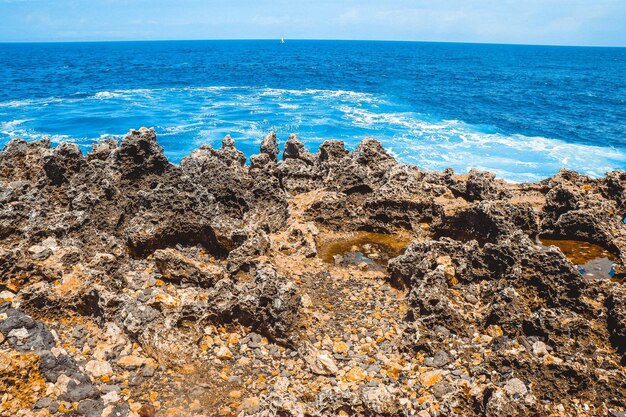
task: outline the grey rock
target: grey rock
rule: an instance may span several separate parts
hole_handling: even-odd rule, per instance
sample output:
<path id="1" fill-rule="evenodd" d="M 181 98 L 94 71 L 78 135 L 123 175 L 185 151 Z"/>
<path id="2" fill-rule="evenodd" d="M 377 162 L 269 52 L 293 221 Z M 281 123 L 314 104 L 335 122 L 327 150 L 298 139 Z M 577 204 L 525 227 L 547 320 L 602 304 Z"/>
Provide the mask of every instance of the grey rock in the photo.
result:
<path id="1" fill-rule="evenodd" d="M 36 401 L 34 405 L 33 404 L 33 409 L 39 409 L 48 408 L 51 404 L 53 401 L 51 398 L 47 397 L 43 397 Z"/>
<path id="2" fill-rule="evenodd" d="M 99 400 L 91 399 L 85 399 L 87 400 L 80 401 L 78 405 L 78 412 L 85 417 L 100 417 L 104 408 L 104 404 L 102 400 L 98 399 Z"/>
<path id="3" fill-rule="evenodd" d="M 447 365 L 450 361 L 450 359 L 448 353 L 444 351 L 437 351 L 434 356 L 433 361 L 433 366 L 437 368 L 443 367 L 443 366 Z"/>

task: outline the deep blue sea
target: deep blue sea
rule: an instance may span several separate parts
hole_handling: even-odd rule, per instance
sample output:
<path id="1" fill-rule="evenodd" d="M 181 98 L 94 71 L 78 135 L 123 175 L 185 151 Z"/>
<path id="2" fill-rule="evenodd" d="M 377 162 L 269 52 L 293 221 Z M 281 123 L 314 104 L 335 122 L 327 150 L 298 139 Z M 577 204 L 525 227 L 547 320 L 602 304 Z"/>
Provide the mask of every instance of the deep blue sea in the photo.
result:
<path id="1" fill-rule="evenodd" d="M 451 167 L 460 173 L 475 168 L 495 171 L 499 177 L 513 181 L 529 181 L 545 178 L 565 166 L 596 177 L 609 170 L 626 168 L 626 48 L 594 48 L 365 41 L 286 41 L 285 45 L 275 41 L 194 41 L 32 44 L 0 44 L 0 147 L 13 137 L 32 139 L 48 137 L 55 143 L 71 140 L 86 149 L 105 136 L 120 138 L 131 128 L 154 126 L 169 158 L 175 163 L 205 142 L 217 146 L 223 136 L 230 133 L 247 156 L 257 152 L 262 137 L 273 129 L 283 142 L 293 132 L 313 151 L 327 138 L 343 139 L 351 149 L 365 136 L 376 137 L 398 159 L 433 171 Z"/>

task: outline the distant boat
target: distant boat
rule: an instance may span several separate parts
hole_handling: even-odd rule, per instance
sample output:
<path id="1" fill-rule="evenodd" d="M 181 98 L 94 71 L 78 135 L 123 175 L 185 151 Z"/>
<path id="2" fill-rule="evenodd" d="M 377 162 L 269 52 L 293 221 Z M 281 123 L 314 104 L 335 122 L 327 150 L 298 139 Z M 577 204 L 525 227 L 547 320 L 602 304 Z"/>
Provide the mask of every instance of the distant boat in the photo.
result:
<path id="1" fill-rule="evenodd" d="M 281 37 L 281 44 L 284 44 L 285 42 L 284 37 Z"/>

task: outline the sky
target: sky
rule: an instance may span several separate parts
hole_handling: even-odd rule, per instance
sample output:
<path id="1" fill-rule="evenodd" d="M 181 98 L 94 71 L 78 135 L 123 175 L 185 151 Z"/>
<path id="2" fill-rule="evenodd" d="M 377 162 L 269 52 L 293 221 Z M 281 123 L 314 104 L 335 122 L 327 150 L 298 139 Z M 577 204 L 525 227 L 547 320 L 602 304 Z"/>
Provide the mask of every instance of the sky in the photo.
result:
<path id="1" fill-rule="evenodd" d="M 276 39 L 283 36 L 287 39 L 356 39 L 541 44 L 560 45 L 626 46 L 626 0 L 334 0 L 99 0 L 0 0 L 0 42 L 31 41 L 86 41 L 192 39 Z"/>

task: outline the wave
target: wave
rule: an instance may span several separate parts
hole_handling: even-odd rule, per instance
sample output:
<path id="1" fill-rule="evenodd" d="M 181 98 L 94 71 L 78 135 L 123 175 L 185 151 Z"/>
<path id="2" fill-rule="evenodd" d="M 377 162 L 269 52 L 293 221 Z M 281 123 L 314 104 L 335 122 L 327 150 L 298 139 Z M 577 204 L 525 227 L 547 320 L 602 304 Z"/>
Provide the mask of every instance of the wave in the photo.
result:
<path id="1" fill-rule="evenodd" d="M 30 106 L 46 106 L 50 104 L 57 103 L 70 99 L 65 99 L 57 97 L 48 97 L 50 98 L 36 99 L 14 100 L 10 101 L 0 102 L 0 108 L 18 108 Z"/>
<path id="2" fill-rule="evenodd" d="M 24 123 L 30 121 L 27 119 L 16 119 L 18 120 L 13 120 L 2 122 L 0 122 L 0 133 L 7 135 L 14 135 L 17 130 L 16 128 L 20 125 Z"/>
<path id="3" fill-rule="evenodd" d="M 346 90 L 303 89 L 299 90 L 258 87 L 207 86 L 148 89 L 128 89 L 110 90 L 64 98 L 56 97 L 0 103 L 0 144 L 15 136 L 31 139 L 50 137 L 53 141 L 70 140 L 85 146 L 105 137 L 122 137 L 129 127 L 156 126 L 167 154 L 177 159 L 205 142 L 217 146 L 225 134 L 232 134 L 248 155 L 258 150 L 258 143 L 267 132 L 274 129 L 281 137 L 296 132 L 313 151 L 325 138 L 343 139 L 349 148 L 354 148 L 363 137 L 370 136 L 378 138 L 390 153 L 400 160 L 430 170 L 439 170 L 450 167 L 462 173 L 474 168 L 494 171 L 502 178 L 514 181 L 535 181 L 553 174 L 563 167 L 571 168 L 592 176 L 601 176 L 605 171 L 626 167 L 626 152 L 621 149 L 571 143 L 556 139 L 498 132 L 496 128 L 471 125 L 459 120 L 443 120 L 416 112 L 382 95 Z M 43 127 L 36 123 L 41 120 L 53 121 Z"/>
<path id="4" fill-rule="evenodd" d="M 346 90 L 305 89 L 300 90 L 294 89 L 283 89 L 263 87 L 241 86 L 201 86 L 196 87 L 153 88 L 149 89 L 122 89 L 96 92 L 92 95 L 77 98 L 76 94 L 69 97 L 51 97 L 36 99 L 15 100 L 0 102 L 0 107 L 23 107 L 33 105 L 44 105 L 63 102 L 74 103 L 86 99 L 108 100 L 119 98 L 129 98 L 134 96 L 164 93 L 221 93 L 227 91 L 241 92 L 248 97 L 276 97 L 291 96 L 296 97 L 311 96 L 317 100 L 325 100 L 340 99 L 366 103 L 387 103 L 383 99 L 372 94 Z"/>

